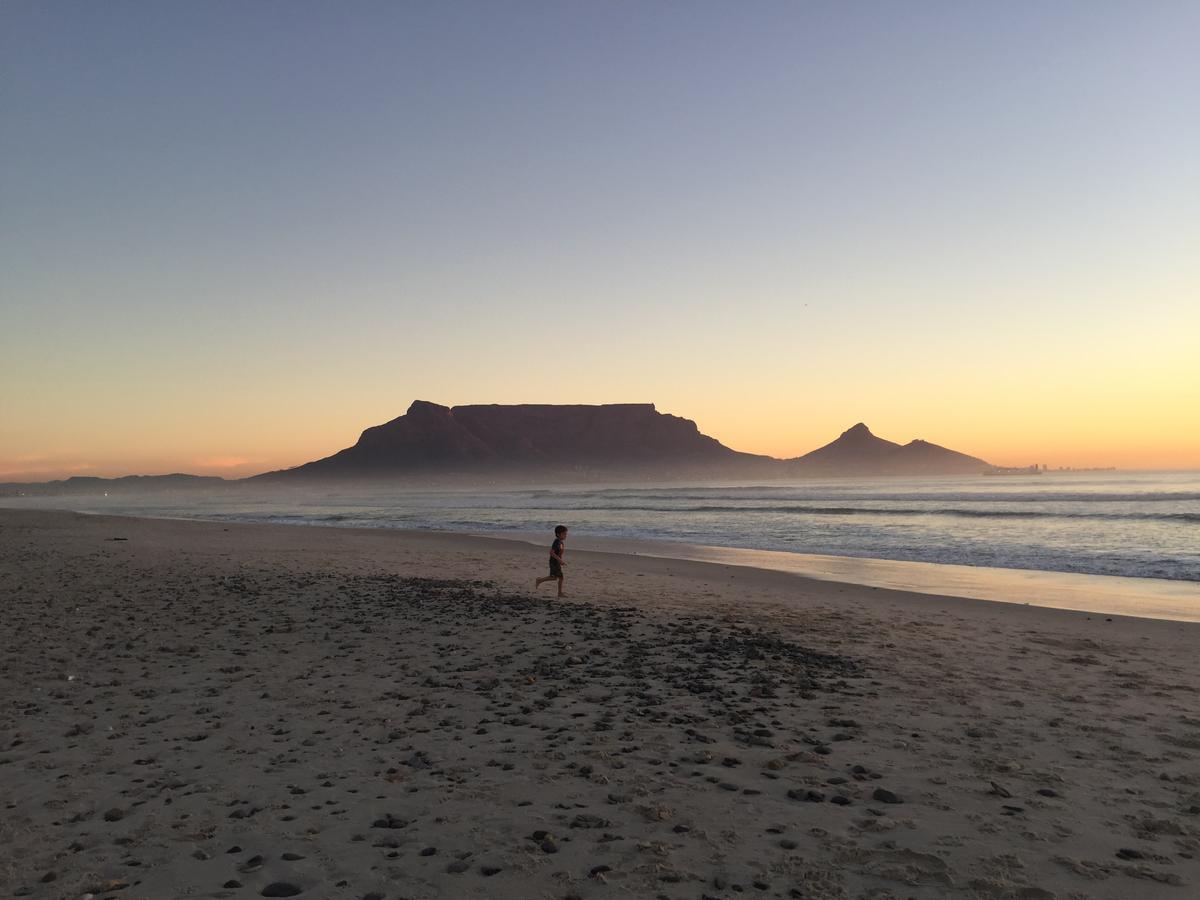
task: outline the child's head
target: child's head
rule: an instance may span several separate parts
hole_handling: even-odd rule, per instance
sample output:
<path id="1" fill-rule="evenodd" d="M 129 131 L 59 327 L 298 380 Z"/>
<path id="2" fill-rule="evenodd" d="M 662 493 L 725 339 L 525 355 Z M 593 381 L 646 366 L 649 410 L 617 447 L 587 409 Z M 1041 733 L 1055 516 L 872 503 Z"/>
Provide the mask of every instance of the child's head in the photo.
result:
<path id="1" fill-rule="evenodd" d="M 557 538 L 561 539 L 566 536 L 568 532 L 568 528 L 564 525 L 559 525 L 555 527 L 554 532 Z"/>

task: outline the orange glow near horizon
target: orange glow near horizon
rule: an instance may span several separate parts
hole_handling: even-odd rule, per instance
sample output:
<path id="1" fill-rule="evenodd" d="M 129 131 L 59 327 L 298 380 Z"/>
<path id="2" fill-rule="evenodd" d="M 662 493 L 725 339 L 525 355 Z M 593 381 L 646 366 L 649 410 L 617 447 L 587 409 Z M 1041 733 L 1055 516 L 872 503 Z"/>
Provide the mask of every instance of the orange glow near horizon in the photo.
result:
<path id="1" fill-rule="evenodd" d="M 736 450 L 787 458 L 810 452 L 862 420 L 880 437 L 902 443 L 919 438 L 999 464 L 1200 470 L 1200 364 L 1192 343 L 1200 329 L 1199 278 L 1183 277 L 1172 287 L 1141 284 L 1139 308 L 1121 306 L 1122 285 L 1084 293 L 1095 304 L 1087 317 L 1073 306 L 1017 309 L 993 323 L 986 320 L 1001 302 L 914 324 L 907 309 L 884 309 L 861 321 L 828 311 L 777 319 L 774 329 L 714 299 L 703 319 L 678 320 L 663 309 L 642 311 L 643 331 L 613 333 L 598 298 L 570 309 L 571 328 L 597 337 L 569 349 L 569 358 L 524 361 L 525 318 L 496 319 L 493 340 L 475 338 L 454 349 L 453 323 L 425 323 L 421 337 L 399 354 L 393 329 L 363 330 L 355 320 L 320 330 L 302 320 L 279 326 L 265 342 L 253 328 L 231 333 L 201 332 L 195 340 L 140 346 L 134 366 L 124 324 L 93 317 L 93 327 L 48 355 L 36 344 L 14 344 L 5 355 L 3 414 L 0 418 L 0 481 L 35 481 L 81 474 L 108 476 L 181 472 L 239 477 L 302 464 L 354 444 L 363 429 L 402 415 L 414 398 L 447 404 L 655 402 L 658 411 L 692 419 L 700 430 Z M 662 346 L 659 333 L 673 333 L 673 342 Z M 770 295 L 759 314 L 771 318 Z"/>
<path id="2" fill-rule="evenodd" d="M 864 421 L 877 436 L 900 443 L 919 438 L 1004 466 L 1047 465 L 1053 468 L 1115 467 L 1123 469 L 1200 469 L 1200 429 L 1174 442 L 1156 444 L 1146 438 L 1155 422 L 1153 406 L 1132 411 L 1123 429 L 1100 427 L 1104 422 L 1081 415 L 1075 418 L 1055 417 L 1054 410 L 1044 410 L 1021 429 L 1005 428 L 1005 420 L 938 420 L 935 412 L 909 418 L 888 409 L 854 416 L 827 410 L 807 418 L 800 408 L 772 428 L 754 420 L 754 413 L 769 423 L 773 411 L 764 404 L 713 408 L 708 415 L 692 416 L 687 408 L 657 403 L 658 411 L 696 420 L 700 430 L 736 450 L 784 458 L 800 456 L 832 440 L 858 421 Z M 216 438 L 216 429 L 200 427 L 189 433 L 175 424 L 167 441 L 157 429 L 142 429 L 134 451 L 124 446 L 120 435 L 104 435 L 86 448 L 81 440 L 50 452 L 0 457 L 0 481 L 32 482 L 77 476 L 116 477 L 131 474 L 167 474 L 176 472 L 237 478 L 296 465 L 331 454 L 356 442 L 360 431 L 404 413 L 409 401 L 397 402 L 395 414 L 348 410 L 321 422 L 307 417 L 300 428 L 262 418 L 256 423 L 237 417 L 227 420 L 228 437 Z"/>

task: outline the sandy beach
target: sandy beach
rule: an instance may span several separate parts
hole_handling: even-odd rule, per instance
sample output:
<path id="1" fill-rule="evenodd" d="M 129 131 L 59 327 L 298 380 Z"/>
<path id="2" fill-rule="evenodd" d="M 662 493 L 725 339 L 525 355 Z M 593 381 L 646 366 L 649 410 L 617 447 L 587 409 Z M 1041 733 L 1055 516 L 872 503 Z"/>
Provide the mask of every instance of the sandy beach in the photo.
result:
<path id="1" fill-rule="evenodd" d="M 733 566 L 568 549 L 568 601 L 532 589 L 545 567 L 544 547 L 443 533 L 207 523 L 0 510 L 0 586 L 4 615 L 0 661 L 0 896 L 128 898 L 725 898 L 1187 898 L 1200 886 L 1200 626 L 876 589 Z"/>

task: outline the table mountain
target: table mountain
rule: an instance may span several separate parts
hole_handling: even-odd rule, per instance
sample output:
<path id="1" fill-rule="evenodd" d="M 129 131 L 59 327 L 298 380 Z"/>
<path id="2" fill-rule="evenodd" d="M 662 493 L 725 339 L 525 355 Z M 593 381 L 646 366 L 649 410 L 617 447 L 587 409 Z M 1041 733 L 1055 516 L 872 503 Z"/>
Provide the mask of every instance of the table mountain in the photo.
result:
<path id="1" fill-rule="evenodd" d="M 474 405 L 449 407 L 418 399 L 403 416 L 364 431 L 355 445 L 325 458 L 297 467 L 255 477 L 275 481 L 304 477 L 371 478 L 414 475 L 536 473 L 615 477 L 622 474 L 673 478 L 686 476 L 765 477 L 779 466 L 778 460 L 735 451 L 701 433 L 693 421 L 659 412 L 650 404 L 560 405 Z"/>

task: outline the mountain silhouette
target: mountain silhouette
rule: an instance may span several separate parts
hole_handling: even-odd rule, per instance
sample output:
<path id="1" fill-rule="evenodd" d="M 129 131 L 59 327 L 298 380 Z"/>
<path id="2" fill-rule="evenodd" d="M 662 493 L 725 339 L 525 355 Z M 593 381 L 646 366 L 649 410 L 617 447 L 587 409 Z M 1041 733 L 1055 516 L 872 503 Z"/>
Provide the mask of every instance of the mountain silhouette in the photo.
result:
<path id="1" fill-rule="evenodd" d="M 827 470 L 832 473 L 843 473 L 857 470 L 876 471 L 900 449 L 901 445 L 875 436 L 864 423 L 859 423 L 844 432 L 835 440 L 797 459 L 788 461 L 795 469 L 803 469 L 814 474 L 821 473 Z"/>
<path id="2" fill-rule="evenodd" d="M 355 444 L 319 460 L 238 480 L 177 474 L 113 478 L 76 477 L 54 482 L 0 484 L 0 495 L 98 493 L 102 491 L 172 491 L 246 484 L 302 484 L 311 480 L 412 480 L 436 483 L 466 479 L 493 483 L 507 478 L 515 482 L 738 480 L 914 475 L 976 475 L 996 468 L 981 459 L 922 440 L 899 444 L 876 436 L 861 422 L 842 433 L 837 439 L 803 456 L 786 460 L 736 451 L 700 432 L 694 421 L 657 411 L 653 404 L 555 405 L 546 404 L 446 406 L 418 399 L 398 418 L 364 430 Z"/>
<path id="3" fill-rule="evenodd" d="M 830 443 L 786 463 L 793 473 L 799 475 L 867 475 L 978 474 L 992 467 L 983 460 L 921 440 L 914 440 L 904 445 L 876 437 L 864 423 L 858 423 Z"/>
<path id="4" fill-rule="evenodd" d="M 902 445 L 875 436 L 864 423 L 858 423 L 832 442 L 797 459 L 783 460 L 736 451 L 700 432 L 694 421 L 658 412 L 653 404 L 561 405 L 473 405 L 450 407 L 417 399 L 400 418 L 364 430 L 355 444 L 332 455 L 294 468 L 261 474 L 250 480 L 285 482 L 314 478 L 392 478 L 467 475 L 503 476 L 540 474 L 548 478 L 728 478 L 778 478 L 816 476 L 912 474 L 978 474 L 991 467 L 985 461 L 919 440 Z"/>
<path id="5" fill-rule="evenodd" d="M 420 400 L 413 402 L 405 414 L 382 425 L 366 429 L 355 444 L 328 457 L 293 468 L 255 477 L 272 481 L 302 477 L 342 477 L 369 478 L 416 474 L 529 472 L 594 474 L 611 473 L 675 474 L 766 473 L 778 462 L 768 457 L 740 453 L 699 432 L 694 421 L 657 412 L 653 404 L 562 405 L 474 405 L 450 407 Z"/>

